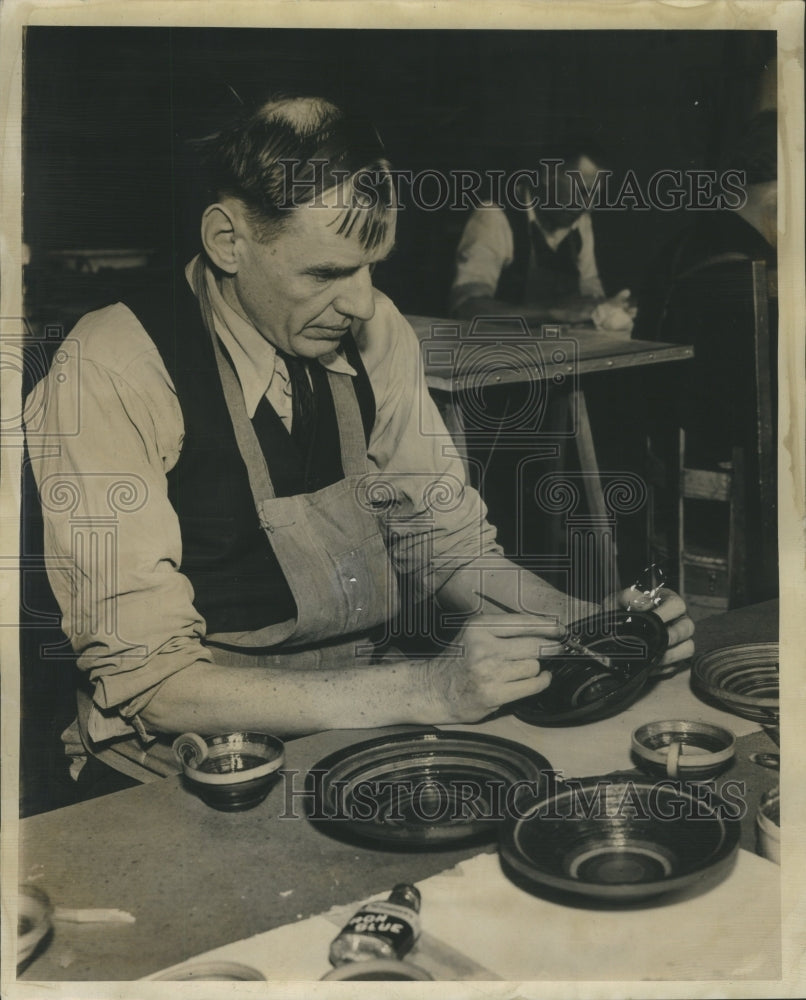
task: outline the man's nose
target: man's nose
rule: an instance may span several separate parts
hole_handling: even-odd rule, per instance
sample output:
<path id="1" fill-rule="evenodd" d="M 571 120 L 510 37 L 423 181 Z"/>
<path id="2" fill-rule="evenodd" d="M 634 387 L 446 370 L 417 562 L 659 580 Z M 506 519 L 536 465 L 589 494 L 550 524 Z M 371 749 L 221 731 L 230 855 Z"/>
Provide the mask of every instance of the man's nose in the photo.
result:
<path id="1" fill-rule="evenodd" d="M 341 281 L 337 296 L 334 301 L 334 306 L 341 314 L 362 320 L 368 320 L 373 317 L 375 309 L 373 288 L 369 266 L 365 266 Z"/>

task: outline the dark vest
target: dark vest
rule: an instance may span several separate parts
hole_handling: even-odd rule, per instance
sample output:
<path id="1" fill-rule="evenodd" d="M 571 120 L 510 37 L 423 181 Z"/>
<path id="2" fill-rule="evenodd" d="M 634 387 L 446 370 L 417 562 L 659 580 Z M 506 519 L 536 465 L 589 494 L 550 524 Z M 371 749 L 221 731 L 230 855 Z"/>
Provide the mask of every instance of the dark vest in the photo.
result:
<path id="1" fill-rule="evenodd" d="M 182 539 L 182 570 L 194 588 L 194 606 L 206 620 L 208 633 L 254 630 L 296 616 L 295 602 L 266 535 L 259 524 L 245 465 L 239 452 L 216 365 L 214 353 L 195 298 L 184 278 L 164 293 L 129 298 L 124 304 L 134 313 L 155 344 L 175 386 L 186 429 L 179 460 L 167 477 L 169 498 L 178 516 Z M 310 367 L 318 409 L 307 455 L 301 453 L 273 408 L 264 398 L 252 420 L 278 497 L 317 491 L 343 478 L 337 419 L 325 369 L 317 363 Z M 367 442 L 375 420 L 375 403 L 369 379 L 351 334 L 343 339 L 341 350 L 358 375 L 353 379 Z"/>
<path id="2" fill-rule="evenodd" d="M 555 252 L 549 247 L 542 233 L 536 226 L 531 224 L 526 211 L 508 203 L 504 210 L 512 230 L 514 247 L 513 260 L 501 273 L 495 297 L 514 304 L 523 304 L 528 298 L 552 301 L 577 293 L 579 276 L 577 259 L 581 245 L 581 237 L 577 229 L 572 229 Z M 528 295 L 526 286 L 529 275 L 530 255 L 533 247 L 535 252 L 536 274 Z"/>

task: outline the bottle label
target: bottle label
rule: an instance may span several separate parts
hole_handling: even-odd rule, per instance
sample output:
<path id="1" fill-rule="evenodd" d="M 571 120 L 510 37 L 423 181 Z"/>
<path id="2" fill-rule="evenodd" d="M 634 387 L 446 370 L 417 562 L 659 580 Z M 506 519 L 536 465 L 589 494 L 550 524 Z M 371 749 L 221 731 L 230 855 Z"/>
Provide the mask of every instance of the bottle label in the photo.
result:
<path id="1" fill-rule="evenodd" d="M 410 908 L 392 903 L 387 902 L 376 904 L 369 904 L 358 911 L 346 924 L 344 930 L 353 933 L 381 934 L 394 940 L 408 933 L 412 933 L 416 937 L 419 930 L 419 924 L 418 915 Z"/>

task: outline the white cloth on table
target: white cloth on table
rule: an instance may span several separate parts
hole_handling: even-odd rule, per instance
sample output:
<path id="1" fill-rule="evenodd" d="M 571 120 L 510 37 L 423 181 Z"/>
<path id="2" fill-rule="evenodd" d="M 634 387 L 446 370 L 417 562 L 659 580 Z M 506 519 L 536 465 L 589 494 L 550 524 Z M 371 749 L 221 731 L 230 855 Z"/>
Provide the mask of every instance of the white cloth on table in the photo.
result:
<path id="1" fill-rule="evenodd" d="M 550 902 L 517 887 L 503 875 L 497 854 L 482 854 L 417 884 L 422 896 L 422 937 L 406 958 L 440 979 L 540 981 L 671 981 L 776 979 L 780 977 L 780 868 L 747 851 L 739 851 L 735 867 L 719 885 L 698 895 L 680 894 L 664 904 L 597 911 Z M 352 904 L 209 951 L 193 959 L 241 962 L 261 972 L 271 981 L 319 980 L 329 969 L 328 946 L 348 917 L 367 900 L 357 900 Z M 452 955 L 456 964 L 453 977 L 449 973 Z"/>

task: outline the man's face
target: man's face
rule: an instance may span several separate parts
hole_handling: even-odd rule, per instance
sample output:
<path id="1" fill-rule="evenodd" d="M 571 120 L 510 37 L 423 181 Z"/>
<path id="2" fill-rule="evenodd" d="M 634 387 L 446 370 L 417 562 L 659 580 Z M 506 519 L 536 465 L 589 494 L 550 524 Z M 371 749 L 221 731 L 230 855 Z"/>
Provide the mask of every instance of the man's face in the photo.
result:
<path id="1" fill-rule="evenodd" d="M 268 242 L 259 242 L 247 223 L 238 238 L 238 268 L 229 284 L 229 303 L 250 321 L 268 341 L 289 354 L 307 358 L 322 356 L 334 351 L 354 319 L 367 320 L 375 313 L 371 272 L 374 264 L 388 256 L 394 244 L 395 214 L 390 210 L 386 239 L 370 252 L 362 246 L 357 237 L 361 219 L 355 224 L 351 237 L 337 233 L 344 212 L 336 205 L 304 204 L 295 209 Z"/>
<path id="2" fill-rule="evenodd" d="M 552 191 L 560 208 L 541 207 L 536 210 L 541 224 L 547 231 L 552 232 L 571 227 L 583 213 L 584 207 L 578 181 L 573 182 L 566 169 L 558 168 L 551 179 Z M 593 187 L 599 168 L 584 154 L 579 160 L 568 164 L 568 168 L 580 174 L 582 183 L 589 189 Z"/>

